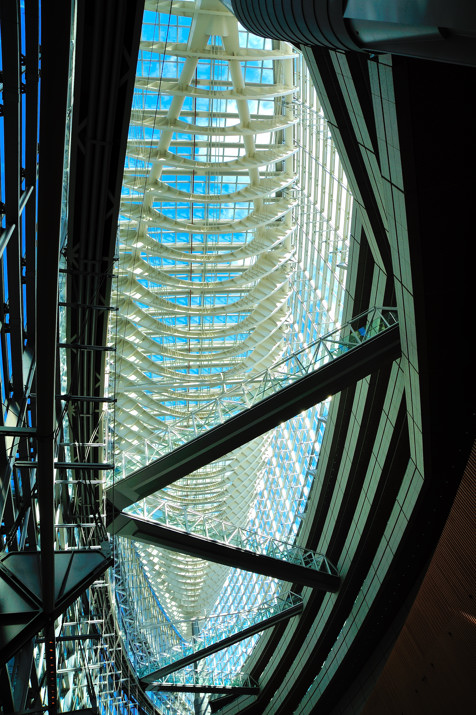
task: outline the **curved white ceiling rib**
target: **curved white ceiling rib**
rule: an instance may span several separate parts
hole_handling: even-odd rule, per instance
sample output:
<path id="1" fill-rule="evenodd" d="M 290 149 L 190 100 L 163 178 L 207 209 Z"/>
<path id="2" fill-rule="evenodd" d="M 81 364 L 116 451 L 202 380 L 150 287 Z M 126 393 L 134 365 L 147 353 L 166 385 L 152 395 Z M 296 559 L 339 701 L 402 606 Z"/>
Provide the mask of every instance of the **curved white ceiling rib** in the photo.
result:
<path id="1" fill-rule="evenodd" d="M 245 244 L 232 244 L 239 247 L 229 250 L 229 244 L 224 243 L 209 247 L 208 252 L 195 253 L 193 257 L 193 263 L 222 263 L 226 261 L 234 261 L 255 256 L 275 248 L 292 234 L 292 230 L 283 230 L 282 224 L 278 223 L 260 230 Z M 128 231 L 124 228 L 122 235 L 124 242 L 132 250 L 138 249 L 143 251 L 150 257 L 170 258 L 176 261 L 185 260 L 190 260 L 190 250 L 180 250 L 173 248 L 168 244 L 160 243 L 146 234 L 138 235 L 137 230 Z"/>
<path id="2" fill-rule="evenodd" d="M 283 336 L 289 324 L 289 276 L 293 267 L 293 200 L 288 190 L 294 181 L 293 115 L 286 98 L 293 93 L 293 50 L 284 43 L 270 51 L 240 45 L 241 34 L 236 20 L 218 0 L 198 0 L 194 2 L 146 2 L 146 10 L 173 14 L 174 32 L 162 24 L 165 16 L 157 14 L 158 38 L 142 40 L 124 179 L 119 236 L 119 256 L 116 301 L 120 309 L 116 325 L 117 353 L 115 375 L 117 400 L 115 436 L 118 459 L 126 474 L 153 457 L 149 446 L 160 441 L 168 428 L 190 434 L 189 414 L 202 404 L 275 361 L 283 351 Z M 164 497 L 179 511 L 189 506 L 239 524 L 245 523 L 263 466 L 268 439 L 261 439 L 207 468 L 200 470 L 147 500 L 149 505 Z M 142 559 L 161 602 L 174 620 L 181 621 L 201 615 L 213 606 L 228 571 L 222 567 L 150 547 L 140 547 Z M 183 35 L 189 27 L 187 42 L 176 41 L 179 26 Z M 148 62 L 151 73 L 143 72 Z"/>
<path id="3" fill-rule="evenodd" d="M 224 126 L 209 126 L 202 124 L 195 124 L 167 117 L 160 117 L 156 111 L 144 109 L 145 110 L 132 110 L 130 121 L 131 124 L 145 127 L 151 127 L 155 129 L 170 128 L 177 132 L 182 131 L 188 134 L 208 135 L 212 136 L 255 135 L 284 129 L 292 125 L 294 120 L 290 119 L 285 116 L 275 116 L 268 118 L 260 118 L 250 121 L 245 125 L 240 122 Z"/>
<path id="4" fill-rule="evenodd" d="M 199 159 L 192 160 L 162 148 L 141 142 L 141 144 L 129 143 L 127 149 L 128 156 L 148 162 L 157 162 L 161 167 L 170 166 L 198 170 L 206 174 L 219 173 L 225 171 L 238 170 L 236 171 L 257 169 L 277 162 L 281 162 L 290 159 L 297 151 L 296 147 L 284 145 L 265 150 L 255 150 L 250 154 L 243 155 L 238 158 L 227 161 L 204 162 Z M 172 124 L 168 131 L 173 132 Z M 252 138 L 246 135 L 242 139 Z M 213 149 L 219 145 L 216 141 Z M 227 145 L 227 149 L 233 149 Z M 157 177 L 151 176 L 152 180 Z M 225 101 L 221 99 L 216 101 Z"/>
<path id="5" fill-rule="evenodd" d="M 172 231 L 185 231 L 194 233 L 221 234 L 232 232 L 238 233 L 244 231 L 256 229 L 280 219 L 290 211 L 295 203 L 292 198 L 278 199 L 255 210 L 249 212 L 245 218 L 232 221 L 197 220 L 192 222 L 171 219 L 153 208 L 137 204 L 133 199 L 121 201 L 121 214 L 127 215 L 131 223 L 136 222 Z M 174 201 L 184 201 L 184 198 L 180 197 Z M 194 200 L 188 197 L 187 201 Z"/>

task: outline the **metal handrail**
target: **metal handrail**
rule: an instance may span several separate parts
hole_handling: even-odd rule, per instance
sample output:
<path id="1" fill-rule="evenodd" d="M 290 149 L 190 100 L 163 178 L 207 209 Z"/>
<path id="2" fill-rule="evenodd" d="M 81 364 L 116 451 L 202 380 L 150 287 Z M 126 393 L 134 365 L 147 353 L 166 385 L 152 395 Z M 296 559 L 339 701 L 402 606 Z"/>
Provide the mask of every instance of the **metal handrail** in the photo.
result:
<path id="1" fill-rule="evenodd" d="M 396 307 L 373 307 L 353 318 L 343 325 L 318 338 L 295 352 L 282 358 L 269 368 L 244 380 L 238 385 L 207 402 L 180 419 L 176 419 L 170 424 L 157 419 L 157 441 L 146 440 L 145 450 L 137 450 L 133 453 L 126 450 L 122 453 L 122 464 L 118 464 L 114 478 L 121 479 L 133 472 L 248 408 L 318 369 L 324 365 L 398 323 L 398 316 Z M 226 372 L 222 379 L 226 385 Z"/>
<path id="2" fill-rule="evenodd" d="M 150 505 L 147 500 L 134 504 L 127 508 L 124 512 L 152 522 L 157 522 L 166 526 L 242 549 L 328 574 L 337 575 L 337 570 L 324 555 L 269 536 L 263 535 L 251 529 L 238 526 L 226 521 L 211 518 L 209 514 L 204 514 L 185 507 L 180 510 L 165 499 L 161 499 Z"/>
<path id="3" fill-rule="evenodd" d="M 277 596 L 245 612 L 240 612 L 209 617 L 200 623 L 200 619 L 195 619 L 190 622 L 190 631 L 195 633 L 189 640 L 177 643 L 168 651 L 158 653 L 150 659 L 147 665 L 138 669 L 139 678 L 145 678 L 155 672 L 213 646 L 250 628 L 262 624 L 265 628 L 265 622 L 275 616 L 302 605 L 303 601 L 301 596 L 290 592 L 285 598 Z"/>
<path id="4" fill-rule="evenodd" d="M 203 685 L 207 686 L 224 687 L 257 687 L 259 683 L 247 673 L 239 672 L 220 672 L 214 669 L 207 667 L 199 670 L 191 669 L 184 669 L 170 673 L 157 680 L 155 684 L 187 686 L 199 686 Z"/>

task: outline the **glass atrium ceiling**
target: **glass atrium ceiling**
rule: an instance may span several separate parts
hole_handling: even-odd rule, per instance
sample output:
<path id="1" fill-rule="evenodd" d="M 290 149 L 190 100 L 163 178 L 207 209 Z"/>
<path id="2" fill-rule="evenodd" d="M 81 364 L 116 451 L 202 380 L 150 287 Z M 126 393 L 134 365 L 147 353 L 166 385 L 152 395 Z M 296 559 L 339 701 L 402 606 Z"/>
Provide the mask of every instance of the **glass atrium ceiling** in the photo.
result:
<path id="1" fill-rule="evenodd" d="M 242 407 L 250 380 L 264 374 L 271 365 L 339 325 L 344 294 L 352 198 L 302 57 L 289 45 L 249 35 L 218 0 L 146 1 L 123 184 L 118 237 L 117 280 L 112 301 L 119 308 L 110 325 L 110 338 L 117 348 L 109 378 L 116 397 L 114 437 L 117 481 Z M 315 471 L 329 405 L 322 403 L 247 445 L 134 505 L 130 511 L 155 519 L 166 502 L 169 513 L 179 516 L 200 514 L 292 543 L 297 536 Z M 246 611 L 278 593 L 286 594 L 287 584 L 174 552 L 121 539 L 117 552 L 121 554 L 119 615 L 126 641 L 143 644 L 141 654 L 131 646 L 129 652 L 136 668 L 157 647 L 157 619 L 166 625 L 160 649 L 191 637 L 192 621 L 233 611 Z M 214 667 L 236 672 L 256 639 L 214 656 Z M 147 606 L 155 626 L 148 631 L 141 611 L 130 618 L 132 599 Z M 187 698 L 182 698 L 179 712 L 187 712 Z"/>

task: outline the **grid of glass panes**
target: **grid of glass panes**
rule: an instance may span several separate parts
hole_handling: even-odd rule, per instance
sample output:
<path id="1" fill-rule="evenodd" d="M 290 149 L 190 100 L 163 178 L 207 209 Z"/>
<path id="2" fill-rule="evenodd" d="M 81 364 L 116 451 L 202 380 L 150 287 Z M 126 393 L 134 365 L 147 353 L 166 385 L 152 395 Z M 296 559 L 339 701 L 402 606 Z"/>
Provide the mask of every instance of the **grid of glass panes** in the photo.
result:
<path id="1" fill-rule="evenodd" d="M 302 150 L 296 168 L 299 177 L 295 192 L 298 203 L 294 216 L 299 229 L 294 237 L 296 269 L 291 282 L 291 292 L 288 307 L 293 318 L 285 333 L 285 346 L 290 353 L 340 322 L 340 303 L 345 284 L 345 267 L 351 200 L 343 174 L 306 71 L 298 63 L 300 94 L 282 101 L 284 109 L 289 102 L 299 121 L 294 140 Z M 286 539 L 294 539 L 305 511 L 305 502 L 312 483 L 326 415 L 326 406 L 315 408 L 275 430 L 267 459 L 262 463 L 254 501 L 249 515 L 251 528 Z M 165 51 L 159 56 L 147 50 L 143 42 L 139 75 L 164 76 L 151 87 L 145 80 L 136 92 L 133 108 L 138 124 L 131 127 L 123 195 L 126 202 L 141 203 L 142 198 L 134 187 L 144 183 L 154 157 L 153 148 L 167 128 L 146 126 L 149 119 L 164 119 L 173 99 L 173 85 L 184 66 L 184 58 Z M 240 273 L 240 263 L 227 261 L 203 264 L 157 257 L 144 259 L 145 267 L 158 268 L 184 284 L 163 285 L 146 277 L 141 282 L 150 292 L 180 306 L 226 306 L 240 300 L 246 293 L 224 283 Z M 155 341 L 165 350 L 160 363 L 172 366 L 174 361 L 166 349 L 187 347 L 193 357 L 199 338 L 184 337 L 180 331 L 237 325 L 250 311 L 195 317 L 176 314 L 161 315 L 158 309 L 141 304 L 144 311 L 174 330 Z M 161 179 L 176 191 L 210 194 L 233 193 L 250 185 L 247 172 L 231 170 L 224 173 L 200 175 L 175 165 L 164 170 Z M 245 154 L 242 145 L 236 141 L 216 142 L 206 133 L 187 133 L 186 126 L 175 134 L 167 150 L 179 158 L 227 162 Z M 276 592 L 280 586 L 275 580 L 232 570 L 217 602 L 217 608 L 247 608 Z M 182 250 L 203 249 L 203 253 L 220 253 L 244 245 L 249 238 L 246 231 L 220 235 L 174 231 L 150 227 L 149 233 L 168 246 Z M 237 202 L 223 212 L 223 204 L 197 201 L 194 205 L 173 200 L 152 203 L 168 219 L 192 222 L 220 216 L 229 221 L 246 216 L 252 207 L 251 202 Z M 183 390 L 173 385 L 164 406 L 172 411 L 185 405 L 194 410 L 204 396 L 214 394 L 213 377 L 236 364 L 236 355 L 209 367 L 183 368 L 185 374 L 196 373 L 198 386 Z M 217 125 L 224 127 L 239 120 L 234 99 L 208 99 L 198 96 L 184 100 L 180 121 L 192 124 L 205 123 L 212 112 Z M 191 20 L 176 15 L 171 19 L 156 19 L 144 30 L 146 42 L 186 42 Z M 211 85 L 226 90 L 230 79 L 227 65 L 216 59 L 198 64 L 193 84 L 199 90 Z M 267 84 L 284 79 L 272 75 L 272 62 L 259 60 L 242 64 L 247 81 Z M 241 665 L 256 638 L 220 653 L 220 668 L 225 658 L 231 672 Z M 246 334 L 235 333 L 225 337 L 210 336 L 204 343 L 210 350 L 239 344 Z M 249 102 L 251 120 L 275 112 L 275 100 L 261 99 Z M 240 46 L 271 50 L 271 43 L 240 30 Z M 198 298 L 187 295 L 186 281 L 215 283 Z M 259 135 L 256 150 L 269 148 L 271 142 L 283 140 L 277 131 Z M 177 483 L 170 490 L 181 504 L 187 502 L 186 484 Z M 172 559 L 176 571 L 182 569 L 179 555 Z M 140 549 L 146 569 L 151 559 Z M 175 416 L 164 414 L 161 419 L 173 423 Z M 249 265 L 255 258 L 243 260 L 241 268 Z M 207 375 L 209 384 L 197 378 Z M 207 494 L 204 476 L 202 494 Z M 128 221 L 126 214 L 122 216 L 123 226 Z"/>
<path id="2" fill-rule="evenodd" d="M 296 187 L 300 200 L 296 215 L 298 229 L 295 239 L 298 267 L 293 277 L 292 309 L 293 323 L 288 335 L 288 350 L 290 354 L 341 323 L 350 230 L 352 198 L 316 94 L 304 63 L 297 62 L 297 74 L 300 80 L 300 92 L 294 99 L 294 108 L 300 118 L 296 131 L 296 140 L 302 149 L 298 162 L 299 180 Z M 256 500 L 250 514 L 250 527 L 285 540 L 293 541 L 305 516 L 306 503 L 313 482 L 330 400 L 303 413 L 275 430 L 265 471 L 258 485 Z M 243 606 L 253 601 L 253 594 L 265 595 L 281 587 L 278 582 L 235 569 L 230 573 L 220 598 L 222 608 Z M 216 660 L 232 669 L 243 665 L 256 644 L 256 637 L 239 644 L 216 656 Z"/>

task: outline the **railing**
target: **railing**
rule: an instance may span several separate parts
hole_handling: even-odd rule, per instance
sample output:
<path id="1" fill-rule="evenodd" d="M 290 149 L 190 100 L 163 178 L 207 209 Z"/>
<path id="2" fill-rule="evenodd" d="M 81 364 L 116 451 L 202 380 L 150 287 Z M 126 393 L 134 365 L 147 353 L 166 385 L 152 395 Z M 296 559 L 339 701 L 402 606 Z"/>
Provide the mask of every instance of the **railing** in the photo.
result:
<path id="1" fill-rule="evenodd" d="M 211 668 L 196 669 L 189 668 L 175 671 L 154 681 L 154 689 L 158 690 L 162 686 L 194 687 L 223 688 L 259 688 L 258 682 L 248 674 L 240 672 L 236 673 L 219 672 Z"/>
<path id="2" fill-rule="evenodd" d="M 115 618 L 117 618 L 117 627 L 121 634 L 123 644 L 129 660 L 135 670 L 139 671 L 146 667 L 154 653 L 165 647 L 171 648 L 184 639 L 174 627 L 160 606 L 153 588 L 144 572 L 135 548 L 127 542 L 116 538 L 114 544 L 115 560 L 113 568 L 110 574 L 111 592 L 115 600 Z"/>
<path id="3" fill-rule="evenodd" d="M 220 643 L 240 634 L 247 629 L 262 625 L 262 630 L 258 627 L 254 632 L 259 632 L 267 627 L 266 622 L 276 616 L 302 605 L 302 597 L 294 593 L 290 593 L 284 598 L 277 596 L 255 608 L 242 612 L 212 616 L 207 619 L 198 619 L 182 624 L 188 632 L 196 632 L 189 640 L 182 643 L 176 643 L 170 651 L 158 653 L 155 657 L 151 658 L 146 667 L 138 668 L 138 677 L 144 678 L 166 667 L 213 646 L 220 647 Z M 161 626 L 150 626 L 154 629 Z"/>
<path id="4" fill-rule="evenodd" d="M 174 420 L 170 425 L 157 419 L 157 441 L 147 440 L 142 451 L 136 448 L 134 453 L 126 451 L 122 452 L 122 464 L 118 464 L 114 479 L 120 479 L 205 432 L 318 369 L 334 359 L 381 333 L 398 323 L 397 309 L 392 307 L 374 307 L 360 314 L 342 326 L 317 339 L 294 353 L 285 357 L 264 371 L 250 377 L 231 389 L 226 390 L 226 373 L 222 374 L 224 389 L 220 395 L 192 411 L 185 417 Z M 184 375 L 183 387 L 186 387 L 186 375 Z M 156 384 L 160 390 L 160 382 Z M 179 392 L 176 399 L 180 399 Z"/>
<path id="5" fill-rule="evenodd" d="M 284 542 L 272 537 L 262 535 L 252 530 L 236 526 L 228 522 L 214 519 L 209 516 L 186 508 L 180 511 L 166 500 L 157 501 L 153 506 L 145 502 L 133 504 L 126 509 L 126 513 L 133 515 L 199 536 L 276 559 L 332 575 L 337 575 L 337 570 L 322 554 Z"/>

